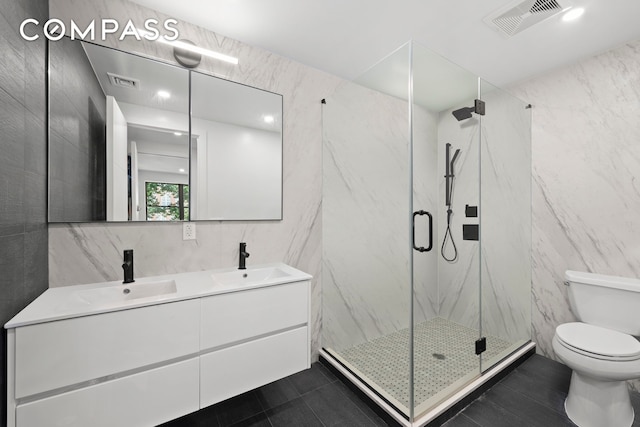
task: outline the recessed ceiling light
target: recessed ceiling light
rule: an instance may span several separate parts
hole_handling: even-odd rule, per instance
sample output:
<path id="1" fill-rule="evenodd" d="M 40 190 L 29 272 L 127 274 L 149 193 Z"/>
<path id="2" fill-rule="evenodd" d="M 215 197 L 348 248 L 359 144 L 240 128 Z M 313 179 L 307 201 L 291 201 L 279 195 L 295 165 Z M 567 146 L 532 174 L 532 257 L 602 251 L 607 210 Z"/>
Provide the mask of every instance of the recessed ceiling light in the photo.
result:
<path id="1" fill-rule="evenodd" d="M 171 96 L 170 92 L 169 92 L 165 90 L 160 90 L 157 92 L 157 96 L 163 99 L 169 99 Z"/>
<path id="2" fill-rule="evenodd" d="M 275 119 L 274 118 L 274 117 L 270 115 L 266 115 L 265 117 L 264 115 L 264 119 L 265 123 L 273 123 Z"/>
<path id="3" fill-rule="evenodd" d="M 182 132 L 176 132 L 178 131 L 174 132 L 174 135 L 177 136 L 181 136 L 183 135 Z"/>
<path id="4" fill-rule="evenodd" d="M 572 21 L 582 16 L 585 11 L 584 8 L 572 8 L 565 12 L 562 18 L 563 21 L 566 22 Z"/>
<path id="5" fill-rule="evenodd" d="M 185 169 L 184 168 L 180 168 L 179 171 L 179 172 L 184 173 L 185 171 Z"/>

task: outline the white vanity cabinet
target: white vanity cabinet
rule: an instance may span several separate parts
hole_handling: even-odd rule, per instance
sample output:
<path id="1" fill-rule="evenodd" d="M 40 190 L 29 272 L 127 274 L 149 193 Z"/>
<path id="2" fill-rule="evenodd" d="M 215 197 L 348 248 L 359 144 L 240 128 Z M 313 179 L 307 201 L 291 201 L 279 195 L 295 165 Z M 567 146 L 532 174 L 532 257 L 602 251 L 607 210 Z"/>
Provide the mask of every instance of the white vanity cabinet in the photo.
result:
<path id="1" fill-rule="evenodd" d="M 200 403 L 202 408 L 305 369 L 310 366 L 309 309 L 309 282 L 299 282 L 256 289 L 239 293 L 231 293 L 202 299 L 201 345 L 203 353 L 200 359 L 201 366 Z"/>
<path id="2" fill-rule="evenodd" d="M 309 306 L 310 281 L 302 281 L 204 293 L 188 299 L 160 302 L 143 306 L 53 320 L 8 326 L 7 360 L 8 364 L 8 427 L 61 426 L 153 426 L 189 413 L 310 367 Z"/>
<path id="3" fill-rule="evenodd" d="M 199 347 L 199 299 L 177 302 L 29 325 L 9 330 L 8 341 L 10 380 L 9 387 L 9 426 L 12 426 L 10 414 L 13 399 L 16 426 L 103 426 L 128 425 L 153 425 L 199 409 L 198 391 L 199 377 L 198 357 Z"/>

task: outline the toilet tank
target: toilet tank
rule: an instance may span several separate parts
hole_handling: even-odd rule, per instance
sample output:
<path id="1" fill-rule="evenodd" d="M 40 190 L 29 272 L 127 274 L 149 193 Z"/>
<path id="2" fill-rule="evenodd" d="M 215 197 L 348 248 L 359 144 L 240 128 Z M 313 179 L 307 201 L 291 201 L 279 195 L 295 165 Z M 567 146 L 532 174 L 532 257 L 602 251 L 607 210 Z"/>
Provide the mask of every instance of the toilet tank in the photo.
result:
<path id="1" fill-rule="evenodd" d="M 575 316 L 582 322 L 615 330 L 640 337 L 640 279 L 620 277 L 573 271 L 566 271 L 565 276 L 571 308 Z"/>

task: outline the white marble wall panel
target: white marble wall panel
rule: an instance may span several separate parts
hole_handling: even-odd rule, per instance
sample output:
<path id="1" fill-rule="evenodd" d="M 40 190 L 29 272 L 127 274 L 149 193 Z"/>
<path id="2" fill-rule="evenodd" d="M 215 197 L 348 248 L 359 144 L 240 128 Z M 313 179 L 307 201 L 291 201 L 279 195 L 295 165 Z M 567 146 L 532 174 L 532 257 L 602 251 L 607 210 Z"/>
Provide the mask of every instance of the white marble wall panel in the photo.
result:
<path id="1" fill-rule="evenodd" d="M 531 338 L 531 125 L 530 121 L 531 111 L 524 102 L 506 92 L 482 82 L 482 99 L 486 102 L 487 112 L 481 120 L 481 243 L 482 258 L 481 289 L 482 330 L 484 335 L 496 336 L 513 343 Z"/>
<path id="2" fill-rule="evenodd" d="M 472 118 L 458 122 L 448 110 L 439 115 L 439 170 L 442 177 L 445 173 L 446 142 L 452 143 L 451 156 L 459 147 L 460 155 L 454 166 L 456 176 L 453 189 L 451 230 L 458 252 L 458 260 L 449 262 L 440 257 L 438 261 L 440 316 L 472 328 L 478 328 L 481 310 L 483 334 L 498 336 L 512 342 L 530 338 L 531 240 L 531 217 L 530 172 L 531 167 L 529 111 L 523 102 L 505 92 L 485 84 L 483 96 L 488 113 L 482 118 L 474 114 Z M 440 178 L 439 241 L 441 246 L 446 231 L 445 178 Z M 481 224 L 481 242 L 462 240 L 462 224 Z M 477 206 L 480 201 L 480 218 L 465 218 L 465 205 Z M 449 258 L 454 254 L 449 240 L 445 252 Z M 473 99 L 469 101 L 454 108 L 473 106 Z"/>
<path id="3" fill-rule="evenodd" d="M 410 203 L 409 168 L 408 106 L 406 102 L 352 83 L 345 83 L 329 98 L 323 109 L 324 134 L 323 195 L 323 346 L 340 350 L 408 326 L 410 321 L 409 238 L 408 212 Z"/>
<path id="4" fill-rule="evenodd" d="M 439 247 L 437 234 L 439 221 L 438 214 L 440 207 L 438 196 L 439 192 L 438 156 L 437 115 L 421 106 L 414 104 L 412 121 L 413 141 L 413 177 L 414 211 L 423 210 L 430 212 L 433 220 L 432 229 L 432 249 L 428 252 L 413 251 L 414 304 L 415 322 L 419 323 L 437 316 L 439 311 L 437 266 L 439 257 Z M 428 222 L 426 216 L 417 216 L 415 225 L 416 245 L 424 247 L 428 246 Z"/>
<path id="5" fill-rule="evenodd" d="M 199 70 L 239 82 L 282 94 L 284 107 L 284 180 L 283 184 L 284 208 L 282 221 L 248 222 L 197 222 L 197 241 L 182 241 L 182 224 L 51 224 L 49 230 L 50 287 L 55 287 L 121 278 L 122 249 L 135 249 L 135 275 L 144 276 L 233 266 L 237 264 L 239 241 L 248 242 L 249 264 L 282 261 L 313 275 L 312 292 L 312 347 L 315 353 L 319 346 L 321 315 L 320 270 L 321 250 L 321 156 L 322 152 L 321 99 L 330 94 L 340 81 L 335 77 L 263 50 L 246 45 L 185 22 L 179 22 L 178 28 L 182 38 L 188 39 L 200 46 L 238 57 L 239 65 L 235 66 L 204 57 Z M 68 22 L 72 19 L 81 26 L 93 19 L 114 18 L 122 22 L 131 19 L 140 27 L 146 18 L 166 19 L 164 15 L 125 0 L 51 0 L 51 15 Z M 170 46 L 128 38 L 123 42 L 109 37 L 103 44 L 174 63 Z"/>
<path id="6" fill-rule="evenodd" d="M 640 169 L 640 61 L 640 40 L 628 43 L 610 51 L 520 84 L 510 89 L 518 96 L 532 103 L 533 213 L 533 334 L 540 353 L 553 357 L 551 342 L 556 325 L 576 319 L 570 310 L 563 279 L 564 271 L 568 269 L 640 278 L 640 186 L 638 176 Z"/>
<path id="7" fill-rule="evenodd" d="M 476 116 L 459 122 L 450 112 L 456 109 L 470 106 L 473 100 L 441 112 L 438 119 L 438 170 L 439 184 L 438 221 L 438 278 L 440 317 L 450 320 L 471 328 L 479 328 L 479 286 L 480 270 L 479 243 L 475 241 L 466 241 L 462 239 L 462 224 L 467 223 L 479 223 L 475 219 L 465 220 L 465 205 L 478 206 L 480 185 L 479 180 L 479 121 Z M 458 252 L 458 258 L 452 262 L 446 261 L 441 255 L 441 248 L 445 235 L 447 223 L 445 179 L 446 167 L 446 143 L 452 144 L 450 155 L 452 159 L 456 149 L 460 149 L 460 153 L 454 165 L 455 176 L 452 197 L 451 233 Z M 453 258 L 454 252 L 450 237 L 444 249 L 448 258 Z"/>

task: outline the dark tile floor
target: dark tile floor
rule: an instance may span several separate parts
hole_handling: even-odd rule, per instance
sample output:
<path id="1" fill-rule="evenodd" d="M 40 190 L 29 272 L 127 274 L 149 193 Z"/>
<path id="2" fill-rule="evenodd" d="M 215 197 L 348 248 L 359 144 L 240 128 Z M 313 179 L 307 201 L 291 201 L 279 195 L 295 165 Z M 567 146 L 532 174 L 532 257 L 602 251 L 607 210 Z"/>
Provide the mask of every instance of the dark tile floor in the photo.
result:
<path id="1" fill-rule="evenodd" d="M 329 370 L 319 363 L 314 363 L 310 369 L 167 423 L 162 427 L 180 427 L 191 426 L 200 427 L 263 426 L 268 427 L 291 426 L 295 427 L 314 426 L 327 426 L 364 427 L 389 425 L 350 389 L 338 380 Z M 566 366 L 535 354 L 442 426 L 449 427 L 536 427 L 574 426 L 564 413 L 563 403 L 568 389 L 571 372 Z M 640 413 L 640 394 L 634 392 L 632 399 L 636 413 Z M 640 427 L 640 415 L 634 422 L 633 427 Z"/>
<path id="2" fill-rule="evenodd" d="M 388 426 L 385 422 L 364 402 L 320 363 L 314 363 L 310 369 L 291 376 L 167 423 L 162 427 L 185 427 L 189 426 L 204 427 L 250 427 L 270 427 L 291 426 L 295 427 L 318 426 Z"/>
<path id="3" fill-rule="evenodd" d="M 508 426 L 529 427 L 535 427 L 576 426 L 567 417 L 564 410 L 564 401 L 568 391 L 572 371 L 564 365 L 539 355 L 534 355 L 527 360 L 450 420 L 442 426 L 447 427 L 504 427 Z M 636 412 L 640 414 L 640 394 L 632 393 L 632 402 Z M 636 416 L 633 427 L 640 427 L 640 416 Z"/>

